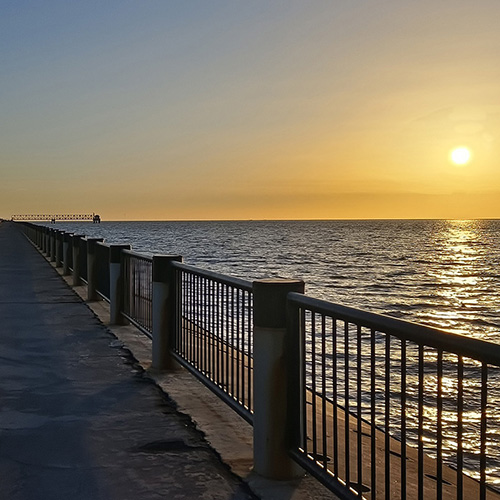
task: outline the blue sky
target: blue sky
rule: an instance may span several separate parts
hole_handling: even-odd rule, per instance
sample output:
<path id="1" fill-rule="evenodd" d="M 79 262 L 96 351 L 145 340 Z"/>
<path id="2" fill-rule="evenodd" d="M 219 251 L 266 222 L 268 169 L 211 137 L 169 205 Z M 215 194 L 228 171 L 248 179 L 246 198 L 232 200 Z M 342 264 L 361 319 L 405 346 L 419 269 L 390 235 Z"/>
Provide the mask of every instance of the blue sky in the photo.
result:
<path id="1" fill-rule="evenodd" d="M 106 1 L 0 1 L 0 32 L 2 79 L 0 90 L 0 166 L 2 174 L 0 216 L 26 212 L 100 211 L 107 219 L 423 217 L 499 217 L 500 180 L 498 164 L 500 41 L 496 20 L 500 19 L 500 3 L 493 0 L 467 1 L 252 1 Z M 463 144 L 473 152 L 471 164 L 461 167 L 450 164 L 448 151 Z M 466 211 L 459 197 L 470 199 Z"/>

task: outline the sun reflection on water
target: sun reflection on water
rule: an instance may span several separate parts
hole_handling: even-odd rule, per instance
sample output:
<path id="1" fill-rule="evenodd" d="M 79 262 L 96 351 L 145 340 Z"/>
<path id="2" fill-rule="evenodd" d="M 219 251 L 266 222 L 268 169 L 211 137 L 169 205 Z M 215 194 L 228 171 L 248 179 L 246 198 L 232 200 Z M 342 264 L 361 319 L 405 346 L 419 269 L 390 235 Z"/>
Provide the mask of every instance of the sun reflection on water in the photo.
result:
<path id="1" fill-rule="evenodd" d="M 436 325 L 457 333 L 468 334 L 468 328 L 464 326 L 474 321 L 481 321 L 483 317 L 482 310 L 492 306 L 489 290 L 491 276 L 486 270 L 491 268 L 491 263 L 487 262 L 488 254 L 488 246 L 481 222 L 476 220 L 449 220 L 444 222 L 433 235 L 434 253 L 434 265 L 429 270 L 429 275 L 436 281 L 435 294 L 441 303 L 441 307 L 437 307 L 429 314 Z M 479 338 L 488 338 L 488 333 L 475 336 Z"/>

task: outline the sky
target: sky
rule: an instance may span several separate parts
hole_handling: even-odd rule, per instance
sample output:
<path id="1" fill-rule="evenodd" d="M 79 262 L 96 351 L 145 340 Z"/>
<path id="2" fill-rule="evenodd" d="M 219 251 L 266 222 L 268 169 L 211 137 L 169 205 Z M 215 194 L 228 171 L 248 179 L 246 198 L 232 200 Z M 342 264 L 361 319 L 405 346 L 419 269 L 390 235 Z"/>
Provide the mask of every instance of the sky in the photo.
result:
<path id="1" fill-rule="evenodd" d="M 466 0 L 289 0 L 142 0 L 0 0 L 0 217 L 31 213 L 99 213 L 104 220 L 432 218 L 500 218 L 500 0 Z M 449 159 L 452 149 L 465 146 L 471 154 L 469 162 L 459 166 Z"/>

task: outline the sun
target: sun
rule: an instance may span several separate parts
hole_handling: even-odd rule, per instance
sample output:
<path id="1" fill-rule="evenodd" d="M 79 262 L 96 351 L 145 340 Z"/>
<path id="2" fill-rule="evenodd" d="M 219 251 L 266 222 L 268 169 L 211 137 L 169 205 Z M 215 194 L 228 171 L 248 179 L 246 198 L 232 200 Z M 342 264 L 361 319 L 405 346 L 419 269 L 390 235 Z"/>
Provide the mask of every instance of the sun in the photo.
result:
<path id="1" fill-rule="evenodd" d="M 471 153 L 470 149 L 464 146 L 460 146 L 455 148 L 451 151 L 449 156 L 452 163 L 459 165 L 465 165 L 470 161 L 471 157 Z"/>

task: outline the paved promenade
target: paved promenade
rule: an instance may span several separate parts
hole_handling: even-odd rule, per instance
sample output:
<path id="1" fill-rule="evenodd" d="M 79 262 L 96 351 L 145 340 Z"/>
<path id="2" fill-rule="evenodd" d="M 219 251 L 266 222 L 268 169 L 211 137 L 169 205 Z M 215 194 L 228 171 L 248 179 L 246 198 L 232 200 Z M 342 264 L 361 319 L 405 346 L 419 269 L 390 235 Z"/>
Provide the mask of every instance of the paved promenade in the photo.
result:
<path id="1" fill-rule="evenodd" d="M 13 225 L 0 222 L 0 499 L 78 500 L 177 499 L 241 499 L 254 498 L 246 486 L 228 471 L 187 417 L 177 412 L 173 404 L 144 373 L 131 356 Z"/>

